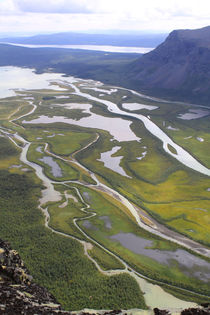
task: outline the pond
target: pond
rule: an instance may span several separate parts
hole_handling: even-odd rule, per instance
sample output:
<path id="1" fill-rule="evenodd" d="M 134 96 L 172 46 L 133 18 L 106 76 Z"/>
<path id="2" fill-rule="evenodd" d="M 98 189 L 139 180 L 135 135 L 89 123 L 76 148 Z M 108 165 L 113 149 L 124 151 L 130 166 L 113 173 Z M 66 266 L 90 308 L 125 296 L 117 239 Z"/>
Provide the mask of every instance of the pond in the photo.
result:
<path id="1" fill-rule="evenodd" d="M 210 111 L 198 108 L 196 109 L 189 109 L 189 111 L 188 112 L 183 114 L 179 114 L 178 118 L 181 119 L 185 120 L 189 120 L 201 118 L 209 115 L 210 113 Z"/>
<path id="2" fill-rule="evenodd" d="M 119 174 L 130 178 L 130 176 L 128 176 L 124 170 L 120 165 L 121 159 L 122 161 L 123 156 L 117 156 L 113 157 L 114 154 L 118 152 L 121 148 L 120 146 L 114 146 L 111 151 L 109 151 L 101 153 L 101 158 L 96 160 L 101 161 L 104 163 L 104 166 L 118 173 Z"/>
<path id="3" fill-rule="evenodd" d="M 105 226 L 107 229 L 111 229 L 112 228 L 112 224 L 110 219 L 109 216 L 100 216 L 99 219 L 103 221 L 104 221 Z"/>
<path id="4" fill-rule="evenodd" d="M 138 103 L 123 103 L 122 106 L 125 109 L 132 111 L 144 109 L 150 110 L 150 111 L 158 108 L 158 106 L 151 105 L 147 105 Z"/>
<path id="5" fill-rule="evenodd" d="M 57 163 L 58 162 L 55 162 L 53 158 L 48 156 L 45 156 L 42 158 L 38 160 L 46 164 L 51 167 L 51 173 L 53 176 L 59 178 L 57 177 L 62 177 L 62 171 L 60 167 Z"/>
<path id="6" fill-rule="evenodd" d="M 191 254 L 185 250 L 181 249 L 178 249 L 175 251 L 152 249 L 153 243 L 152 241 L 139 237 L 132 233 L 121 233 L 123 232 L 117 234 L 110 237 L 111 239 L 119 242 L 124 247 L 130 250 L 134 253 L 143 255 L 153 259 L 159 263 L 171 266 L 178 264 L 179 268 L 187 275 L 196 277 L 205 282 L 210 281 L 210 263 L 202 259 Z"/>
<path id="7" fill-rule="evenodd" d="M 22 123 L 25 124 L 47 124 L 52 123 L 61 122 L 73 125 L 77 125 L 83 127 L 94 128 L 101 129 L 107 131 L 118 141 L 131 141 L 140 140 L 134 133 L 130 128 L 131 121 L 113 117 L 113 118 L 101 116 L 93 113 L 91 113 L 91 116 L 86 117 L 76 120 L 62 116 L 56 116 L 50 117 L 42 115 L 38 118 L 29 121 L 23 120 Z"/>

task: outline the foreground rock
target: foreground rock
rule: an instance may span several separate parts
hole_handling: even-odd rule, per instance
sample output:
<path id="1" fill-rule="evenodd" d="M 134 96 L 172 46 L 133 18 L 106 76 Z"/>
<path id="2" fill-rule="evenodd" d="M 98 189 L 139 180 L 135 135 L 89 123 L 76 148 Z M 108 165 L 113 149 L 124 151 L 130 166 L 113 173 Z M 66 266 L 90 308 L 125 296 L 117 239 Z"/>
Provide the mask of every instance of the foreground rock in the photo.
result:
<path id="1" fill-rule="evenodd" d="M 8 243 L 4 242 L 0 240 L 0 314 L 13 315 L 25 314 L 29 315 L 34 314 L 70 314 L 70 312 L 66 312 L 61 310 L 61 306 L 57 302 L 55 298 L 44 288 L 32 282 L 32 278 L 29 273 L 19 255 L 16 251 L 12 250 Z"/>
<path id="2" fill-rule="evenodd" d="M 54 314 L 63 315 L 72 314 L 89 315 L 89 312 L 73 312 L 63 311 L 60 304 L 56 300 L 53 295 L 49 293 L 46 289 L 32 282 L 32 278 L 20 257 L 18 253 L 10 247 L 8 243 L 0 240 L 0 314 L 9 315 L 37 315 L 44 314 L 49 315 Z M 181 315 L 206 315 L 210 314 L 210 305 L 205 304 L 202 309 L 190 309 L 182 311 Z M 105 315 L 128 314 L 133 315 L 139 311 L 128 311 L 114 310 L 112 311 L 95 311 L 90 314 L 101 314 Z M 155 307 L 154 312 L 155 315 L 169 315 L 169 311 L 156 309 Z M 151 314 L 150 310 L 148 314 Z"/>

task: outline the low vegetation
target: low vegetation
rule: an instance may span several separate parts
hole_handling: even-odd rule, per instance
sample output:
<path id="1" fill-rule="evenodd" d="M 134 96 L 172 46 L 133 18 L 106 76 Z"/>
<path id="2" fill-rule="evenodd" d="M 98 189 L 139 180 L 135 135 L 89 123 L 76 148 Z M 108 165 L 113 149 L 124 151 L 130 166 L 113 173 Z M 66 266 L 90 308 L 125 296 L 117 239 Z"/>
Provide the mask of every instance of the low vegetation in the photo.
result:
<path id="1" fill-rule="evenodd" d="M 139 228 L 134 217 L 127 208 L 121 203 L 116 195 L 110 196 L 96 186 L 96 182 L 91 176 L 91 170 L 99 180 L 124 196 L 136 206 L 144 211 L 159 222 L 191 238 L 209 246 L 209 231 L 210 193 L 209 178 L 191 170 L 175 160 L 162 149 L 162 143 L 149 133 L 141 122 L 133 118 L 131 128 L 140 141 L 117 142 L 107 131 L 60 123 L 32 125 L 21 123 L 22 119 L 10 123 L 8 117 L 12 112 L 15 118 L 26 113 L 26 108 L 31 109 L 28 103 L 19 109 L 19 102 L 12 102 L 8 109 L 0 103 L 0 117 L 2 125 L 20 134 L 31 143 L 27 156 L 28 160 L 41 165 L 46 176 L 56 182 L 55 189 L 61 193 L 62 199 L 58 202 L 47 204 L 50 217 L 49 226 L 56 231 L 66 234 L 66 237 L 52 232 L 44 226 L 44 218 L 38 207 L 41 194 L 42 183 L 35 175 L 34 171 L 20 162 L 19 155 L 21 150 L 5 137 L 0 137 L 0 204 L 1 238 L 10 241 L 12 246 L 18 250 L 34 278 L 38 283 L 48 288 L 65 308 L 71 310 L 79 310 L 84 308 L 111 309 L 146 308 L 143 295 L 135 281 L 129 275 L 124 274 L 108 277 L 98 271 L 95 266 L 84 253 L 83 245 L 70 236 L 89 243 L 88 253 L 99 265 L 104 270 L 123 269 L 123 266 L 116 257 L 120 257 L 137 271 L 149 277 L 172 293 L 174 289 L 166 284 L 175 285 L 174 294 L 184 299 L 195 301 L 207 301 L 206 297 L 199 297 L 199 294 L 209 295 L 209 283 L 195 275 L 196 270 L 191 270 L 171 258 L 166 262 L 158 262 L 155 253 L 164 252 L 174 252 L 182 247 L 151 234 Z M 175 141 L 208 165 L 207 149 L 201 148 L 202 142 L 194 139 L 199 136 L 208 143 L 209 128 L 205 117 L 198 125 L 198 131 L 189 120 L 185 124 L 176 117 L 183 109 L 185 105 L 179 104 L 176 108 L 169 104 L 151 101 L 135 95 L 128 91 L 120 90 L 102 98 L 116 102 L 122 109 L 123 97 L 126 96 L 126 102 L 140 102 L 144 104 L 156 104 L 159 108 L 149 113 L 151 119 L 158 125 Z M 43 115 L 53 116 L 58 115 L 78 120 L 87 116 L 83 111 L 64 106 L 70 103 L 87 103 L 91 101 L 71 94 L 72 88 L 64 90 L 67 98 L 57 99 L 51 91 L 30 92 L 38 109 L 30 115 L 30 119 Z M 147 244 L 145 248 L 154 251 L 154 258 L 143 253 L 138 253 L 112 238 L 120 233 L 131 234 Z M 100 159 L 102 153 L 112 150 L 116 146 L 120 147 L 113 157 L 121 157 L 119 166 L 123 168 L 128 176 L 123 176 L 118 172 L 106 167 Z M 92 111 L 102 116 L 115 117 L 113 113 L 107 111 L 106 107 L 96 102 L 92 102 Z M 51 166 L 43 162 L 43 156 L 52 158 L 62 173 L 60 177 L 53 175 Z M 192 141 L 184 142 L 192 131 L 194 132 Z M 98 91 L 84 91 L 98 97 Z M 168 149 L 174 154 L 178 154 L 170 144 Z M 137 112 L 148 116 L 148 109 Z M 111 255 L 103 250 L 103 246 L 116 255 Z M 193 292 L 184 294 L 182 288 Z M 44 150 L 47 142 L 49 151 Z"/>

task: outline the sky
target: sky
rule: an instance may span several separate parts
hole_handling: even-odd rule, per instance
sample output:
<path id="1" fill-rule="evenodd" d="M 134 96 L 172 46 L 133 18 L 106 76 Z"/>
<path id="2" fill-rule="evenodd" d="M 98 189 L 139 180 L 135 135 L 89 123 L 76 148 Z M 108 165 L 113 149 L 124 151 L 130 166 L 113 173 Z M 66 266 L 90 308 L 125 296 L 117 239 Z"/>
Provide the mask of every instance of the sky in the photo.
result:
<path id="1" fill-rule="evenodd" d="M 118 31 L 161 32 L 167 33 L 175 29 L 194 29 L 210 25 L 210 0 L 110 0 L 0 0 L 0 35 L 15 35 L 19 34 L 24 35 L 30 34 L 64 32 L 72 31 L 81 32 L 98 32 L 105 33 L 113 30 Z"/>

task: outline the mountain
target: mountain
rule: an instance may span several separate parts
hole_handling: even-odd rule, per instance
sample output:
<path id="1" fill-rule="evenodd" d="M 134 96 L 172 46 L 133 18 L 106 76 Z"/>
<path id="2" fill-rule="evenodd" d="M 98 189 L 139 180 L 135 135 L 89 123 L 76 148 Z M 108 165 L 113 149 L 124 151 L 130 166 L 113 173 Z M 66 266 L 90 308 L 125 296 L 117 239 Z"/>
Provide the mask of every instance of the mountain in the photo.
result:
<path id="1" fill-rule="evenodd" d="M 48 71 L 49 67 L 53 72 L 59 72 L 80 77 L 86 79 L 90 79 L 99 80 L 105 83 L 124 87 L 132 89 L 154 96 L 174 100 L 203 104 L 210 107 L 210 26 L 204 28 L 195 30 L 176 30 L 170 33 L 166 40 L 155 49 L 144 55 L 137 54 L 94 52 L 94 51 L 48 48 L 41 48 L 31 49 L 23 47 L 17 47 L 0 43 L 0 66 L 10 65 L 19 66 L 33 67 L 39 72 Z M 58 38 L 62 34 L 57 34 Z"/>
<path id="2" fill-rule="evenodd" d="M 20 37 L 4 38 L 0 39 L 0 42 L 14 43 L 23 44 L 46 45 L 110 45 L 114 46 L 137 47 L 155 47 L 161 43 L 165 39 L 167 35 L 165 34 L 103 34 L 85 34 L 81 33 L 65 32 L 67 33 L 48 34 L 38 35 L 30 37 Z"/>
<path id="3" fill-rule="evenodd" d="M 5 44 L 0 44 L 0 66 L 14 66 L 34 68 L 38 73 L 50 71 L 62 73 L 79 77 L 86 79 L 93 79 L 112 84 L 118 85 L 126 83 L 126 77 L 124 74 L 126 67 L 135 60 L 138 59 L 141 54 L 131 53 L 115 53 L 109 52 L 73 49 L 53 48 L 28 48 Z"/>
<path id="4" fill-rule="evenodd" d="M 137 89 L 156 96 L 166 97 L 180 100 L 210 104 L 210 26 L 201 29 L 191 30 L 176 30 L 170 33 L 166 40 L 155 49 L 132 63 L 128 66 L 127 73 L 127 77 L 131 84 Z"/>

